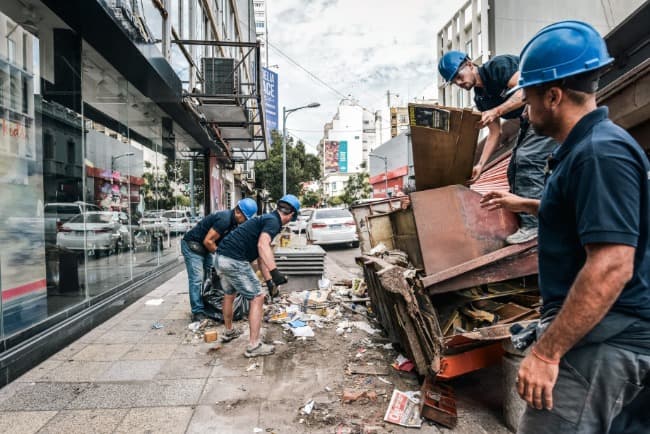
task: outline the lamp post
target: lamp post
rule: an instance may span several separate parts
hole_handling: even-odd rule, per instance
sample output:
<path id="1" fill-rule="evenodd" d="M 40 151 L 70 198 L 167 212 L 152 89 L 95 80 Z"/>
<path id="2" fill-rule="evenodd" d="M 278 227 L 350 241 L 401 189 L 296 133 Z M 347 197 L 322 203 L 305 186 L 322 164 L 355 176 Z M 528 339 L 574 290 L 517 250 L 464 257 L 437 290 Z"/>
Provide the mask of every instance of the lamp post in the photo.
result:
<path id="1" fill-rule="evenodd" d="M 283 155 L 282 164 L 282 169 L 283 191 L 283 195 L 286 195 L 286 132 L 286 122 L 288 115 L 296 111 L 306 108 L 315 108 L 320 106 L 320 103 L 314 102 L 307 105 L 291 109 L 287 109 L 283 105 L 283 124 L 282 157 Z"/>
<path id="2" fill-rule="evenodd" d="M 386 198 L 388 198 L 388 191 L 387 164 L 388 157 L 370 153 L 368 155 L 371 157 L 373 157 L 381 159 L 384 161 L 384 168 L 385 186 L 385 190 Z"/>
<path id="3" fill-rule="evenodd" d="M 128 153 L 121 154 L 116 156 L 112 156 L 111 159 L 111 172 L 113 172 L 115 163 L 115 161 L 121 158 L 136 155 L 132 152 L 128 152 Z"/>

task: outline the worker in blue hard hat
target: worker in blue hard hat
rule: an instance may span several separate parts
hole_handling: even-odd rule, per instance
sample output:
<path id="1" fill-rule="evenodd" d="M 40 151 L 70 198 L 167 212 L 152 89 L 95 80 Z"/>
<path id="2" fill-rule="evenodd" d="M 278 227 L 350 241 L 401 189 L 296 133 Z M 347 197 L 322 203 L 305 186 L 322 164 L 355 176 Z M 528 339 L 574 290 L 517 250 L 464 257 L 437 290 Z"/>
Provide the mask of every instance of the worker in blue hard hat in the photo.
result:
<path id="1" fill-rule="evenodd" d="M 516 86 L 519 76 L 519 57 L 511 55 L 496 56 L 479 67 L 464 53 L 459 51 L 448 51 L 441 59 L 438 65 L 438 70 L 448 84 L 454 84 L 466 90 L 474 90 L 474 101 L 476 106 L 482 113 L 479 128 L 488 127 L 488 134 L 482 152 L 473 168 L 469 184 L 478 180 L 486 164 L 498 146 L 501 138 L 501 119 L 520 119 L 520 129 L 516 144 L 513 150 L 507 172 L 510 191 L 520 196 L 539 199 L 544 183 L 544 169 L 547 157 L 557 145 L 553 139 L 539 135 L 529 123 L 524 112 L 524 103 L 521 90 L 508 96 L 508 91 Z M 527 213 L 519 213 L 520 229 L 506 238 L 506 242 L 513 244 L 523 243 L 535 238 L 537 234 L 537 218 Z"/>
<path id="2" fill-rule="evenodd" d="M 247 357 L 255 357 L 273 354 L 275 349 L 273 345 L 262 342 L 260 335 L 264 299 L 266 295 L 256 274 L 251 266 L 251 262 L 257 260 L 258 266 L 266 282 L 267 289 L 272 298 L 279 293 L 278 286 L 287 282 L 287 278 L 277 268 L 271 243 L 275 236 L 280 233 L 282 226 L 296 220 L 300 209 L 300 202 L 296 196 L 287 194 L 279 200 L 275 211 L 250 219 L 229 234 L 218 247 L 215 267 L 225 293 L 223 304 L 223 312 L 225 331 L 222 336 L 222 342 L 228 342 L 240 336 L 242 332 L 233 326 L 233 304 L 237 292 L 250 301 L 249 322 L 249 342 L 243 354 Z"/>
<path id="3" fill-rule="evenodd" d="M 537 330 L 537 341 L 522 362 L 517 376 L 518 392 L 529 404 L 520 422 L 519 433 L 641 433 L 650 430 L 650 197 L 650 163 L 642 148 L 631 135 L 608 119 L 608 108 L 596 105 L 599 73 L 614 60 L 609 56 L 605 42 L 593 27 L 583 22 L 563 21 L 541 29 L 525 47 L 521 55 L 519 88 L 529 106 L 531 123 L 538 132 L 554 137 L 560 144 L 548 161 L 548 176 L 541 201 L 501 192 L 488 193 L 483 199 L 483 206 L 529 212 L 539 216 L 539 287 L 543 302 L 542 313 L 545 331 Z"/>
<path id="4" fill-rule="evenodd" d="M 232 210 L 227 210 L 214 213 L 207 216 L 200 221 L 189 231 L 185 234 L 181 242 L 181 251 L 184 257 L 189 281 L 189 293 L 192 321 L 202 321 L 208 317 L 201 295 L 201 290 L 205 279 L 209 274 L 213 265 L 213 255 L 216 251 L 219 243 L 227 234 L 240 224 L 253 217 L 257 212 L 257 204 L 252 198 L 244 198 L 238 202 L 236 207 Z"/>

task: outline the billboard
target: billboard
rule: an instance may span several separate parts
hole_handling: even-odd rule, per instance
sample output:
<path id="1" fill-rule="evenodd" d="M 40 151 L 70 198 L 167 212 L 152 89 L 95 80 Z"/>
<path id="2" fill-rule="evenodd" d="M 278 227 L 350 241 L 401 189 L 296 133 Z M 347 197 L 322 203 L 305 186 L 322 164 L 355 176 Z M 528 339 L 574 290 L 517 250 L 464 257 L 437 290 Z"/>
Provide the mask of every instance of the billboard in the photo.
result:
<path id="1" fill-rule="evenodd" d="M 278 74 L 263 66 L 262 70 L 263 78 L 262 89 L 263 87 L 264 106 L 264 110 L 267 142 L 271 143 L 271 130 L 278 130 Z"/>
<path id="2" fill-rule="evenodd" d="M 324 146 L 324 173 L 337 173 L 335 172 L 347 173 L 348 169 L 348 158 L 347 141 L 325 141 Z"/>

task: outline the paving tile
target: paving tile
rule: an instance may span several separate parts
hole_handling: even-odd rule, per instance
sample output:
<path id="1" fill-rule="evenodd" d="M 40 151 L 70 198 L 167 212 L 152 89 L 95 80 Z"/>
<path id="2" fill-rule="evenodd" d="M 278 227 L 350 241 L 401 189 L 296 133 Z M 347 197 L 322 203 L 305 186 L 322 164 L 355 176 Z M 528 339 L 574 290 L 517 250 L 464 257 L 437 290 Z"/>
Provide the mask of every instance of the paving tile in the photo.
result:
<path id="1" fill-rule="evenodd" d="M 162 366 L 166 362 L 163 360 L 124 360 L 114 362 L 111 367 L 98 378 L 98 381 L 112 382 L 123 381 L 141 381 L 150 380 L 156 377 Z"/>
<path id="2" fill-rule="evenodd" d="M 144 333 L 141 342 L 145 344 L 152 343 L 156 343 L 161 344 L 165 343 L 170 344 L 179 344 L 183 341 L 185 334 L 185 330 L 178 331 L 170 328 L 165 328 L 157 330 L 151 330 Z"/>
<path id="3" fill-rule="evenodd" d="M 64 362 L 61 360 L 48 359 L 38 365 L 27 372 L 14 381 L 21 382 L 32 382 L 37 381 L 44 376 Z"/>
<path id="4" fill-rule="evenodd" d="M 172 359 L 188 359 L 192 358 L 201 359 L 209 361 L 215 357 L 211 354 L 208 354 L 208 351 L 211 346 L 202 342 L 194 344 L 192 343 L 182 343 L 176 347 L 174 351 L 171 356 Z"/>
<path id="5" fill-rule="evenodd" d="M 139 343 L 131 348 L 130 350 L 122 356 L 122 360 L 165 360 L 171 358 L 171 357 L 179 343 L 167 344 L 157 344 Z"/>
<path id="6" fill-rule="evenodd" d="M 116 324 L 111 330 L 118 331 L 145 331 L 151 329 L 152 322 L 147 319 L 143 319 L 135 318 L 121 321 Z"/>
<path id="7" fill-rule="evenodd" d="M 85 433 L 108 434 L 112 433 L 128 413 L 128 409 L 103 409 L 101 410 L 65 410 L 61 411 L 42 428 L 39 434 L 78 433 Z"/>
<path id="8" fill-rule="evenodd" d="M 111 361 L 118 360 L 132 348 L 134 344 L 90 344 L 73 356 L 73 359 L 81 361 Z"/>
<path id="9" fill-rule="evenodd" d="M 211 372 L 213 368 L 210 364 L 210 362 L 203 359 L 172 359 L 164 362 L 164 364 L 155 377 L 157 379 L 173 379 L 196 378 L 207 378 Z"/>
<path id="10" fill-rule="evenodd" d="M 65 407 L 67 409 L 87 409 L 110 408 L 132 408 L 135 401 L 137 393 L 142 387 L 142 383 L 93 383 L 86 388 L 77 398 L 68 403 Z"/>
<path id="11" fill-rule="evenodd" d="M 43 375 L 40 381 L 45 381 L 69 383 L 78 382 L 92 382 L 101 377 L 111 366 L 111 362 L 107 362 L 85 361 L 82 360 L 78 361 L 64 361 L 55 368 Z"/>
<path id="12" fill-rule="evenodd" d="M 266 398 L 269 392 L 268 380 L 260 376 L 250 376 L 248 377 L 209 378 L 200 399 L 200 404 L 213 404 L 216 402 L 231 401 Z"/>
<path id="13" fill-rule="evenodd" d="M 141 387 L 138 391 L 134 406 L 137 407 L 194 405 L 198 403 L 200 397 L 206 382 L 206 379 L 184 379 L 180 380 L 159 380 L 143 383 Z"/>
<path id="14" fill-rule="evenodd" d="M 158 407 L 150 408 L 135 408 L 131 409 L 114 433 L 119 434 L 144 433 L 166 433 L 164 434 L 184 433 L 193 413 L 192 407 Z"/>
<path id="15" fill-rule="evenodd" d="M 115 344 L 136 343 L 140 341 L 143 335 L 144 331 L 115 331 L 109 330 L 104 334 L 95 339 L 92 343 L 111 344 Z"/>
<path id="16" fill-rule="evenodd" d="M 67 360 L 72 359 L 73 356 L 87 346 L 87 344 L 76 341 L 71 344 L 65 347 L 59 351 L 49 358 L 49 360 Z"/>
<path id="17" fill-rule="evenodd" d="M 21 434 L 30 434 L 35 433 L 48 422 L 47 421 L 54 417 L 58 413 L 55 411 L 14 411 L 10 412 L 0 412 L 0 432 L 4 433 Z"/>
<path id="18" fill-rule="evenodd" d="M 26 386 L 21 388 L 0 403 L 0 411 L 5 410 L 23 411 L 28 410 L 60 410 L 65 408 L 67 404 L 75 399 L 82 394 L 88 387 L 88 383 L 22 383 Z"/>
<path id="19" fill-rule="evenodd" d="M 185 433 L 190 434 L 217 433 L 240 434 L 249 434 L 253 432 L 254 428 L 262 428 L 264 433 L 267 427 L 260 426 L 258 417 L 260 401 L 243 401 L 235 405 L 230 407 L 215 405 L 200 405 L 195 408 L 194 414 Z M 294 429 L 293 432 L 301 432 Z M 284 431 L 274 431 L 277 432 L 286 432 Z"/>
<path id="20" fill-rule="evenodd" d="M 264 370 L 264 358 L 248 359 L 240 355 L 238 358 L 230 360 L 217 357 L 213 360 L 211 364 L 213 368 L 209 376 L 212 377 L 227 377 L 250 376 L 261 375 Z M 258 364 L 258 367 L 250 371 L 247 370 L 254 364 Z"/>

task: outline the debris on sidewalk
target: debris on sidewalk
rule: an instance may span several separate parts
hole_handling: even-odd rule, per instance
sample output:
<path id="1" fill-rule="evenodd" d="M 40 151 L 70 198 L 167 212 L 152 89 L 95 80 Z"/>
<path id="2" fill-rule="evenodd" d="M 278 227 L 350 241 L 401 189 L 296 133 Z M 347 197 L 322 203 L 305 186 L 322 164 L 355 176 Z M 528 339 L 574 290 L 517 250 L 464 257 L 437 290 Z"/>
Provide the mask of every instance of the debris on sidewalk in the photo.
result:
<path id="1" fill-rule="evenodd" d="M 303 414 L 310 415 L 312 411 L 314 408 L 315 401 L 313 399 L 309 401 L 308 401 L 302 409 L 303 410 L 301 410 Z"/>
<path id="2" fill-rule="evenodd" d="M 343 392 L 342 399 L 343 403 L 350 403 L 358 401 L 362 399 L 362 398 L 366 398 L 371 401 L 377 401 L 377 394 L 375 391 L 363 390 L 353 390 L 345 389 Z"/>
<path id="3" fill-rule="evenodd" d="M 145 302 L 145 305 L 150 306 L 157 306 L 161 305 L 164 301 L 164 299 L 150 299 Z"/>
<path id="4" fill-rule="evenodd" d="M 314 337 L 315 335 L 313 329 L 309 326 L 305 326 L 301 327 L 291 328 L 292 334 L 296 337 Z"/>
<path id="5" fill-rule="evenodd" d="M 413 362 L 405 357 L 403 355 L 399 354 L 396 360 L 391 366 L 396 370 L 400 371 L 409 372 L 413 371 L 413 370 L 415 366 Z"/>
<path id="6" fill-rule="evenodd" d="M 439 383 L 435 385 L 432 376 L 427 376 L 422 386 L 421 391 L 422 402 L 421 415 L 426 419 L 431 420 L 444 426 L 453 429 L 457 423 L 456 397 L 451 386 Z"/>
<path id="7" fill-rule="evenodd" d="M 151 329 L 160 329 L 164 328 L 164 325 L 158 321 L 157 321 L 152 324 Z"/>
<path id="8" fill-rule="evenodd" d="M 208 329 L 210 330 L 205 330 L 204 335 L 204 342 L 208 343 L 216 341 L 218 337 L 218 333 L 216 329 Z"/>
<path id="9" fill-rule="evenodd" d="M 248 369 L 247 367 L 246 372 L 251 372 L 257 369 L 257 368 L 261 365 L 257 362 L 248 366 Z"/>
<path id="10" fill-rule="evenodd" d="M 385 376 L 389 375 L 389 370 L 385 367 L 367 364 L 363 365 L 356 364 L 352 364 L 348 366 L 348 371 L 352 374 L 368 375 L 379 376 Z"/>
<path id="11" fill-rule="evenodd" d="M 350 329 L 348 328 L 354 327 L 364 331 L 371 335 L 375 334 L 379 332 L 379 330 L 373 328 L 371 325 L 364 321 L 351 321 L 347 320 L 339 323 L 337 328 Z"/>
<path id="12" fill-rule="evenodd" d="M 420 392 L 403 392 L 395 389 L 392 396 L 387 410 L 384 419 L 387 422 L 406 427 L 413 427 L 420 428 L 422 424 L 422 419 L 420 413 Z"/>

